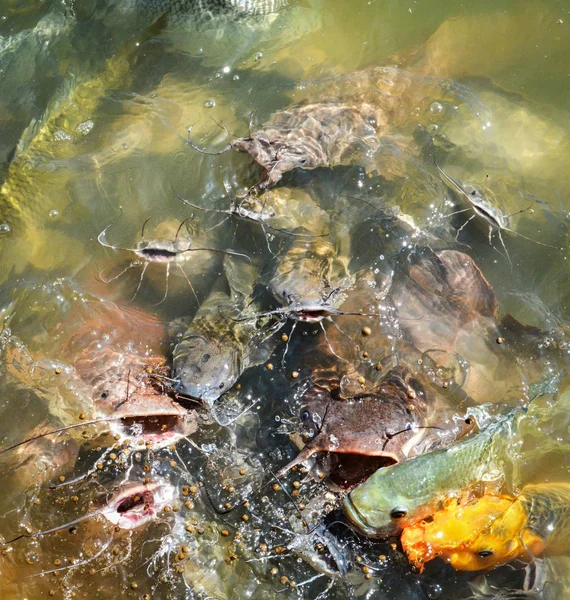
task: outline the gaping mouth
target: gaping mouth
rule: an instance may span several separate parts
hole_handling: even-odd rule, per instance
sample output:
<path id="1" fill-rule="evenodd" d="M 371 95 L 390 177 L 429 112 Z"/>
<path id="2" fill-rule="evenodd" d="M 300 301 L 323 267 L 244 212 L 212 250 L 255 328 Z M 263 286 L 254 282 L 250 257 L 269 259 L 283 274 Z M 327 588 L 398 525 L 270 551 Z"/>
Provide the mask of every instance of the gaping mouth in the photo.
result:
<path id="1" fill-rule="evenodd" d="M 184 415 L 160 414 L 156 415 L 152 414 L 148 414 L 138 416 L 134 415 L 126 416 L 116 423 L 114 427 L 112 425 L 113 432 L 124 438 L 139 438 L 151 443 L 155 446 L 162 447 L 173 443 L 182 437 L 191 433 L 190 424 Z"/>
<path id="2" fill-rule="evenodd" d="M 379 456 L 370 456 L 361 454 L 349 453 L 339 453 L 331 452 L 328 456 L 331 463 L 328 478 L 335 485 L 342 489 L 350 489 L 361 483 L 370 477 L 378 469 L 390 466 L 398 462 L 397 458 L 390 453 Z"/>
<path id="3" fill-rule="evenodd" d="M 159 493 L 160 488 L 157 484 L 149 485 L 134 484 L 119 492 L 107 502 L 107 507 L 103 512 L 104 516 L 112 523 L 123 529 L 133 529 L 151 520 L 155 517 L 160 506 L 157 506 L 164 500 Z"/>
<path id="4" fill-rule="evenodd" d="M 332 314 L 330 310 L 323 308 L 302 308 L 291 313 L 290 316 L 292 319 L 304 322 L 314 323 L 319 322 Z"/>

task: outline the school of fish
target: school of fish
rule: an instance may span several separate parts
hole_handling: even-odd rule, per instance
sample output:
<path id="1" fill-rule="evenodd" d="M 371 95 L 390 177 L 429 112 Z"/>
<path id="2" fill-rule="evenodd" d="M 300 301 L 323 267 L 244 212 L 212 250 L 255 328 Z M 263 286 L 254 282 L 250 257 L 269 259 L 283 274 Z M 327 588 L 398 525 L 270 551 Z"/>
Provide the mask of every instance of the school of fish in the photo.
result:
<path id="1" fill-rule="evenodd" d="M 563 319 L 548 321 L 539 300 L 527 295 L 529 309 L 518 309 L 501 286 L 525 252 L 538 252 L 546 263 L 563 264 L 566 223 L 558 236 L 541 237 L 545 201 L 518 184 L 533 172 L 517 172 L 518 155 L 510 161 L 509 216 L 478 169 L 494 160 L 485 144 L 463 139 L 458 132 L 491 119 L 476 82 L 435 73 L 423 54 L 287 86 L 280 105 L 262 118 L 252 113 L 248 135 L 236 136 L 221 122 L 214 138 L 192 122 L 146 119 L 151 107 L 173 105 L 184 120 L 197 92 L 184 81 L 184 68 L 172 75 L 161 36 L 190 27 L 193 35 L 278 24 L 301 5 L 289 0 L 127 0 L 96 8 L 86 5 L 61 12 L 62 34 L 80 56 L 90 41 L 81 37 L 82 26 L 91 20 L 95 31 L 118 24 L 105 56 L 71 73 L 37 118 L 30 119 L 3 170 L 0 191 L 0 242 L 3 254 L 0 347 L 2 390 L 17 394 L 30 423 L 6 403 L 0 450 L 1 479 L 11 492 L 0 503 L 0 597 L 110 598 L 119 593 L 141 598 L 341 598 L 365 589 L 371 598 L 496 598 L 480 591 L 511 569 L 531 593 L 546 593 L 548 582 L 526 582 L 545 559 L 547 578 L 570 553 L 570 416 L 570 345 Z M 183 149 L 179 156 L 211 180 L 189 189 L 185 167 L 160 183 L 177 211 L 142 210 L 116 192 L 101 194 L 111 177 L 128 178 L 143 138 L 160 168 L 172 164 L 171 146 L 152 143 L 153 131 L 163 127 Z M 107 139 L 117 141 L 112 152 L 93 148 L 91 132 L 100 110 L 110 125 Z M 85 173 L 95 173 L 98 209 L 81 199 Z M 91 210 L 100 211 L 101 227 L 82 236 L 81 220 Z M 141 63 L 152 61 L 156 51 L 156 82 L 141 84 Z M 438 572 L 450 578 L 446 596 L 435 595 Z M 148 84 L 145 102 L 131 99 Z M 45 226 L 47 213 L 66 217 Z M 483 249 L 493 252 L 494 262 L 481 259 Z"/>

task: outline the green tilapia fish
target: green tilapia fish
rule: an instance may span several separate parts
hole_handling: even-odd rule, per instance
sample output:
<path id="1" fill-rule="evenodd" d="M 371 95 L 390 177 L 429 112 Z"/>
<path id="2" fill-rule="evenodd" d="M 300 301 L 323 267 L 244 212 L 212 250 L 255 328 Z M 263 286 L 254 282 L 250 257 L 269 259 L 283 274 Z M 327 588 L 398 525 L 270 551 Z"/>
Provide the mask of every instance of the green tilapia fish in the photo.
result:
<path id="1" fill-rule="evenodd" d="M 527 413 L 525 409 L 517 408 L 508 413 L 500 420 L 489 425 L 478 434 L 445 448 L 416 457 L 402 463 L 378 470 L 365 482 L 355 488 L 344 500 L 344 510 L 351 522 L 367 535 L 377 537 L 396 535 L 402 529 L 433 513 L 439 503 L 452 493 L 460 491 L 479 482 L 486 482 L 499 485 L 505 481 L 505 471 L 510 461 L 507 450 L 516 435 L 520 418 Z"/>

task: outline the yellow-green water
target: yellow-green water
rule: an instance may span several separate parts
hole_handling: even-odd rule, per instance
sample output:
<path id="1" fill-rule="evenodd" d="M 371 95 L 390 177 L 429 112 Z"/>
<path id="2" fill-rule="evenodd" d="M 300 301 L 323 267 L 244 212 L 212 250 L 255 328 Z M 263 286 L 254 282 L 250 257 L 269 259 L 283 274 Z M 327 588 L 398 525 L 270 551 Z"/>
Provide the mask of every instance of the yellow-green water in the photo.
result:
<path id="1" fill-rule="evenodd" d="M 401 97 L 402 137 L 422 123 L 455 179 L 491 190 L 504 215 L 523 211 L 510 225 L 522 234 L 560 249 L 538 245 L 504 232 L 510 262 L 496 235 L 489 245 L 485 225 L 479 233 L 468 226 L 457 248 L 473 257 L 498 295 L 501 315 L 512 312 L 519 321 L 565 334 L 568 317 L 567 225 L 570 213 L 570 7 L 564 2 L 481 1 L 477 3 L 361 0 L 302 0 L 276 14 L 195 26 L 193 18 L 138 22 L 135 2 L 22 2 L 9 0 L 0 7 L 0 253 L 0 315 L 3 319 L 0 441 L 4 448 L 29 436 L 36 426 L 52 428 L 77 420 L 79 414 L 53 372 L 74 362 L 65 351 L 74 327 L 85 318 L 81 308 L 105 300 L 146 311 L 165 322 L 193 315 L 223 267 L 208 254 L 195 253 L 187 266 L 196 296 L 178 270 L 171 270 L 165 301 L 165 266 L 151 264 L 133 301 L 141 276 L 141 264 L 114 279 L 134 259 L 131 252 L 105 248 L 96 238 L 107 225 L 106 242 L 122 248 L 134 248 L 146 219 L 145 238 L 172 237 L 183 219 L 196 247 L 230 248 L 265 255 L 264 239 L 229 222 L 215 228 L 221 217 L 188 209 L 173 191 L 201 206 L 227 206 L 224 185 L 238 192 L 257 182 L 259 173 L 246 156 L 231 152 L 217 156 L 200 155 L 186 144 L 189 126 L 198 145 L 221 150 L 230 135 L 247 135 L 250 118 L 253 132 L 276 110 L 326 97 L 333 88 L 348 97 L 361 93 L 351 85 L 353 72 L 379 66 L 398 67 L 430 91 Z M 375 562 L 371 580 L 355 569 L 346 580 L 325 575 L 296 589 L 289 586 L 289 578 L 300 583 L 320 574 L 298 558 L 268 560 L 257 551 L 276 516 L 259 503 L 252 517 L 262 533 L 249 524 L 237 560 L 232 558 L 235 542 L 218 533 L 229 525 L 214 514 L 203 494 L 192 509 L 182 508 L 141 532 L 118 533 L 94 518 L 74 536 L 69 531 L 19 540 L 2 549 L 0 598 L 78 597 L 229 598 L 317 597 L 466 598 L 472 593 L 465 578 L 442 568 L 418 580 L 395 555 L 389 568 Z M 304 339 L 299 339 L 285 368 L 269 375 L 260 369 L 246 379 L 247 403 L 261 397 L 261 418 L 251 411 L 229 429 L 206 424 L 193 443 L 218 446 L 213 461 L 184 441 L 178 449 L 128 455 L 139 478 L 144 478 L 143 465 L 175 486 L 205 478 L 239 481 L 244 497 L 263 481 L 266 452 L 274 469 L 287 462 L 278 448 L 292 449 L 287 437 L 278 431 L 280 421 L 297 423 L 297 390 L 288 374 L 303 365 Z M 19 455 L 3 454 L 0 536 L 9 541 L 29 526 L 32 531 L 46 530 L 89 513 L 92 496 L 125 481 L 131 471 L 105 463 L 103 483 L 81 483 L 60 493 L 47 490 L 51 482 L 87 473 L 103 452 L 94 444 L 77 448 L 79 437 L 56 437 L 48 444 Z M 394 185 L 387 183 L 381 201 L 408 213 L 420 227 L 443 235 L 451 211 L 422 179 L 426 172 L 397 164 Z M 328 211 L 349 180 L 353 192 L 359 175 L 319 171 L 301 174 L 291 185 L 309 188 Z M 480 401 L 513 400 L 525 388 L 482 360 L 481 364 L 507 383 L 476 390 Z M 425 81 L 456 82 L 442 104 Z M 548 467 L 549 477 L 568 477 L 566 462 L 559 457 Z M 322 484 L 306 484 L 303 499 L 323 498 Z M 365 166 L 368 175 L 394 165 L 372 158 Z M 366 246 L 358 260 L 374 262 L 377 249 Z M 205 532 L 197 535 L 184 529 L 192 517 Z M 284 496 L 279 501 L 294 521 L 294 508 Z M 454 245 L 454 234 L 447 233 L 438 248 Z M 39 477 L 40 460 L 56 468 Z M 236 475 L 242 460 L 249 470 L 245 480 Z M 233 513 L 230 525 L 240 524 L 240 514 Z M 358 208 L 345 213 L 358 221 Z M 367 548 L 377 556 L 390 550 Z"/>

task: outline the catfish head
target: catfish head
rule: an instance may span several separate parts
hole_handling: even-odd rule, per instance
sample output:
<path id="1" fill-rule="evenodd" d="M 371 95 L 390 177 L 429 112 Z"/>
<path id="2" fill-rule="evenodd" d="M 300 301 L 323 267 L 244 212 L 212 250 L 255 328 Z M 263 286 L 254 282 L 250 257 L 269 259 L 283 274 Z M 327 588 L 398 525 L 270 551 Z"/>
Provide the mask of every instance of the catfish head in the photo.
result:
<path id="1" fill-rule="evenodd" d="M 279 474 L 285 473 L 292 467 L 307 460 L 316 453 L 330 453 L 338 455 L 354 455 L 383 458 L 383 466 L 396 463 L 414 455 L 415 448 L 424 436 L 424 392 L 419 383 L 402 369 L 397 368 L 388 373 L 386 378 L 373 393 L 361 394 L 343 400 L 335 398 L 327 391 L 320 388 L 311 388 L 304 395 L 304 403 L 300 412 L 301 436 L 307 444 L 298 456 L 281 470 Z M 410 385 L 410 379 L 415 386 Z"/>

